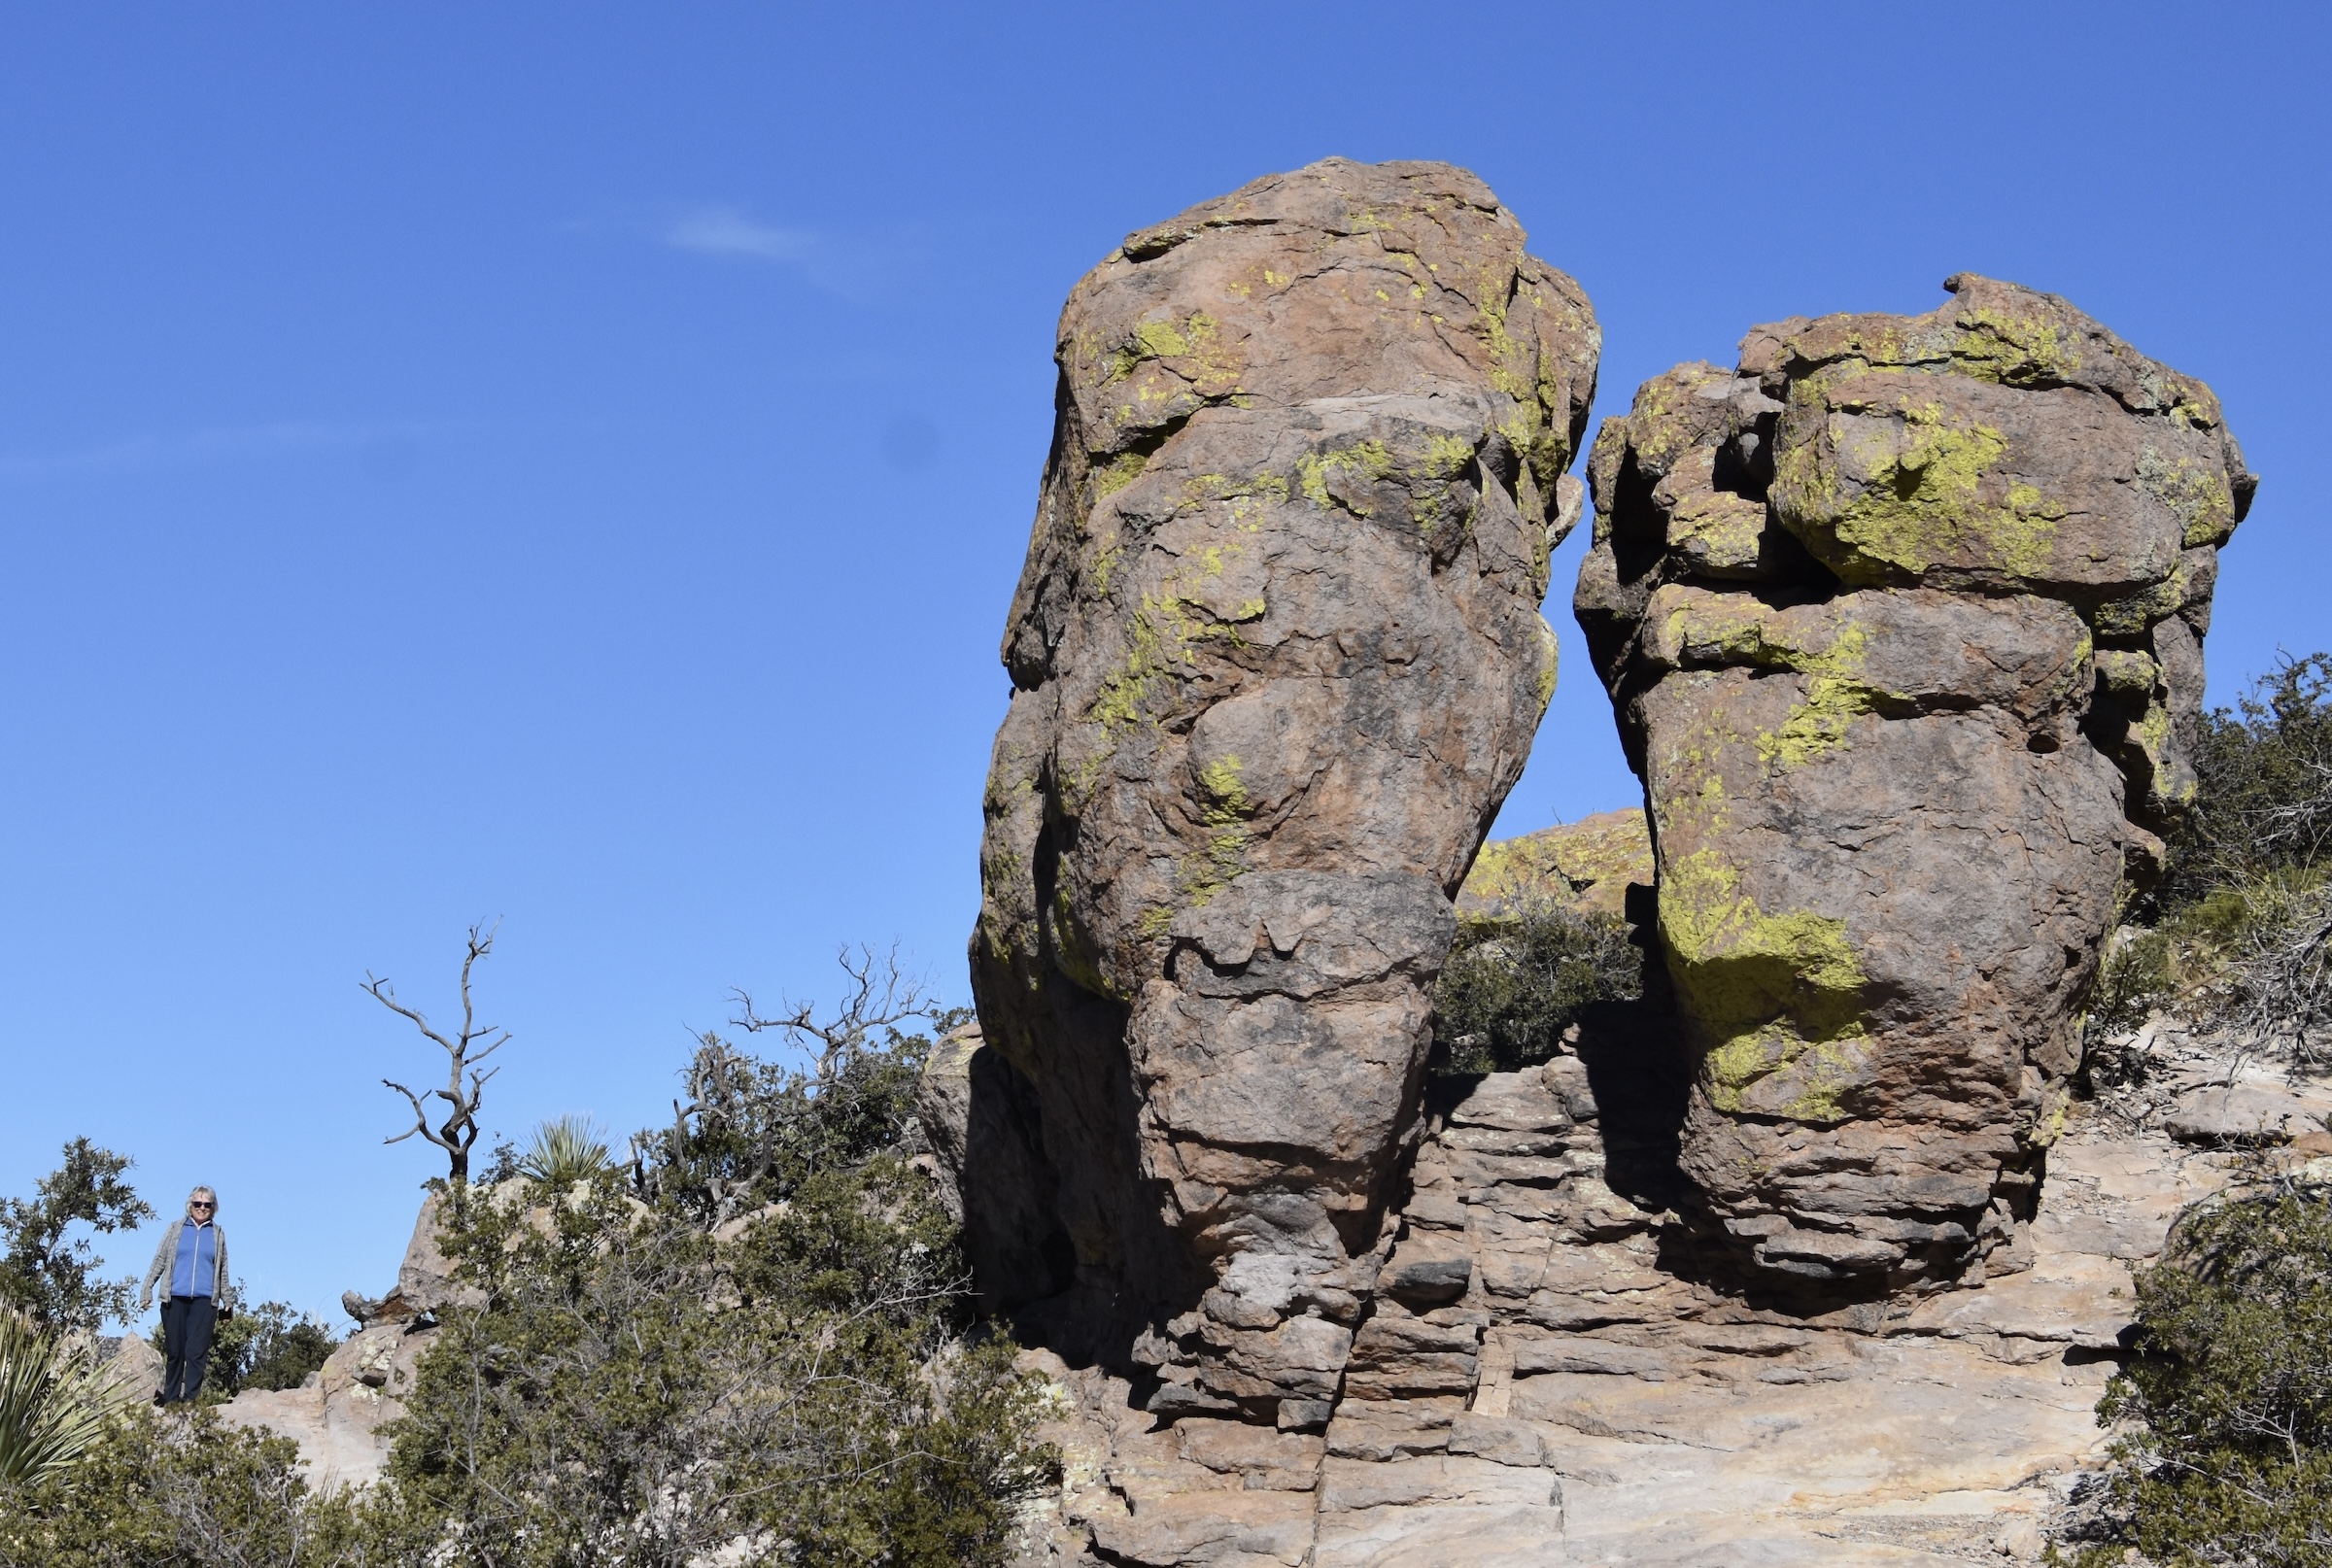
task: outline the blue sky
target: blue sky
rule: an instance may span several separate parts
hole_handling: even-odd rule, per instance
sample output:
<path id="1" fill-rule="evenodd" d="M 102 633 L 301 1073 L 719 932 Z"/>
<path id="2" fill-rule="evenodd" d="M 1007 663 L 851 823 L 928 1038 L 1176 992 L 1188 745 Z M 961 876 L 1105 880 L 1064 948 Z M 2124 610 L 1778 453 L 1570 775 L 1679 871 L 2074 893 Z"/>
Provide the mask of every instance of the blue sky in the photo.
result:
<path id="1" fill-rule="evenodd" d="M 249 1285 L 311 1308 L 390 1283 L 429 1151 L 379 1142 L 399 1120 L 381 1074 L 429 1072 L 429 1051 L 358 989 L 367 969 L 442 1010 L 467 922 L 502 918 L 481 991 L 514 1035 L 485 1118 L 506 1135 L 573 1109 L 624 1131 L 667 1114 L 691 1030 L 722 1021 L 727 988 L 829 993 L 837 941 L 895 938 L 959 999 L 986 751 L 1008 691 L 995 656 L 1050 423 L 1052 326 L 1066 290 L 1124 233 L 1263 174 L 1325 156 L 1446 158 L 1476 170 L 1592 295 L 1607 332 L 1599 416 L 1678 359 L 1730 357 L 1749 324 L 1801 312 L 1931 309 L 1945 274 L 1969 268 L 2065 293 L 2145 351 L 2214 384 L 2265 485 L 2225 564 L 2210 656 L 2219 701 L 2276 657 L 2328 644 L 2320 384 L 2332 358 L 2325 290 L 2327 13 L 2278 6 L 1389 5 L 0 7 L 0 1192 L 23 1192 L 76 1133 L 126 1151 L 164 1210 L 197 1178 L 217 1184 Z M 1565 675 L 1502 834 L 1628 802 L 1634 793 L 1566 609 L 1576 539 L 1557 565 Z"/>

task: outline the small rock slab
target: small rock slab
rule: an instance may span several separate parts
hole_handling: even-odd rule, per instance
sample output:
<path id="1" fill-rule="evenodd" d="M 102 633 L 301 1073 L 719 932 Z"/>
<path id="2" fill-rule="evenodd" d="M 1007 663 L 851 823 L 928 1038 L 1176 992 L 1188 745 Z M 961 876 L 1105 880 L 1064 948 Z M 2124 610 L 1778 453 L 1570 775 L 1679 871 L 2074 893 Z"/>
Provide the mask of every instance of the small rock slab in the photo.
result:
<path id="1" fill-rule="evenodd" d="M 2240 1081 L 2230 1086 L 2211 1086 L 2184 1093 L 2164 1121 L 2165 1131 L 2181 1142 L 2212 1147 L 2286 1142 L 2296 1138 L 2325 1130 L 2327 1113 L 2332 1113 L 2332 1099 L 2275 1084 Z"/>

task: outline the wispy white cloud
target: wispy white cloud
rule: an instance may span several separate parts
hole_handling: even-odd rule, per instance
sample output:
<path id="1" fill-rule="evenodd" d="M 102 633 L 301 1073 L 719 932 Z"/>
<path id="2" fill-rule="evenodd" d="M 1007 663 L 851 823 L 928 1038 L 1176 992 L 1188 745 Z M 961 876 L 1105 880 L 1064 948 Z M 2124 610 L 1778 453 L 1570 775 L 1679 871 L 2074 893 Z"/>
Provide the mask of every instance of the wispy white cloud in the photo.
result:
<path id="1" fill-rule="evenodd" d="M 855 303 L 865 304 L 905 284 L 922 268 L 926 245 L 915 231 L 839 232 L 762 222 L 737 205 L 713 203 L 668 211 L 649 231 L 663 245 L 707 256 L 738 258 L 783 265 L 809 286 Z"/>
<path id="2" fill-rule="evenodd" d="M 26 479 L 186 464 L 223 460 L 258 458 L 309 451 L 368 447 L 388 443 L 410 443 L 429 427 L 411 424 L 339 424 L 289 422 L 171 434 L 147 434 L 64 452 L 0 454 L 0 479 Z"/>
<path id="3" fill-rule="evenodd" d="M 776 262 L 805 262 L 813 258 L 820 249 L 818 236 L 809 231 L 756 222 L 734 206 L 709 206 L 689 210 L 671 222 L 663 235 L 668 245 L 706 254 L 742 256 Z"/>

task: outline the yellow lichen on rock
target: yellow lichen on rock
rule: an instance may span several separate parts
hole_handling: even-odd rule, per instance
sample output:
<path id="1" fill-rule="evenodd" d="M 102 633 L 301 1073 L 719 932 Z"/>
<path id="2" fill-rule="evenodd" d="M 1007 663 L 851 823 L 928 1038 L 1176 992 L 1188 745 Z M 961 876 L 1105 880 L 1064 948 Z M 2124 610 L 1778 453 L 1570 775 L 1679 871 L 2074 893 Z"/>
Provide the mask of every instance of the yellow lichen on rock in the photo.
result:
<path id="1" fill-rule="evenodd" d="M 1816 1123 L 1841 1115 L 1838 1098 L 1858 1059 L 1843 1043 L 1866 1037 L 1861 999 L 1869 981 L 1842 921 L 1802 910 L 1768 915 L 1742 890 L 1739 871 L 1714 849 L 1701 849 L 1666 867 L 1660 887 L 1660 929 L 1671 977 L 1707 1038 L 1703 1073 L 1714 1105 L 1730 1112 L 1748 1110 Z M 1803 1080 L 1779 1102 L 1765 1094 L 1750 1106 L 1754 1085 L 1784 1073 Z"/>
<path id="2" fill-rule="evenodd" d="M 1933 401 L 1899 392 L 1873 406 L 1834 391 L 1830 440 L 1794 447 L 1778 459 L 1773 495 L 1784 517 L 1804 520 L 1819 553 L 1848 582 L 1882 582 L 1900 574 L 1916 578 L 1940 563 L 1961 561 L 2026 578 L 2041 576 L 2051 565 L 2056 528 L 2066 510 L 2034 486 L 1995 478 L 2008 445 L 2000 429 Z"/>

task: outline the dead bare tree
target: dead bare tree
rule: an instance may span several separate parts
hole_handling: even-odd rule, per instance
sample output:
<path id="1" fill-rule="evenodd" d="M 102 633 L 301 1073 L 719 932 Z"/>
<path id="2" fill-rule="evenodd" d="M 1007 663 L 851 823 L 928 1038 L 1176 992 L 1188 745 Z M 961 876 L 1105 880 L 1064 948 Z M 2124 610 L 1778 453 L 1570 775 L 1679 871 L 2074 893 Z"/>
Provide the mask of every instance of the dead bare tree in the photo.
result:
<path id="1" fill-rule="evenodd" d="M 755 1058 L 713 1032 L 703 1033 L 685 1078 L 686 1101 L 674 1101 L 672 1124 L 659 1132 L 635 1134 L 633 1143 L 634 1184 L 644 1195 L 681 1193 L 714 1223 L 732 1216 L 781 1166 L 797 1178 L 837 1159 L 863 1159 L 868 1151 L 853 1141 L 874 1131 L 882 1116 L 855 1125 L 853 1108 L 873 1106 L 888 1090 L 870 1084 L 864 1069 L 890 1043 L 885 1036 L 912 1020 L 940 1021 L 947 1015 L 922 980 L 902 972 L 896 942 L 885 953 L 844 944 L 837 957 L 848 979 L 841 1002 L 830 1011 L 787 998 L 774 1015 L 763 1016 L 746 991 L 733 991 L 736 1027 L 753 1035 L 775 1030 L 809 1060 L 802 1067 Z"/>
<path id="2" fill-rule="evenodd" d="M 2295 1071 L 2321 1067 L 2327 1055 L 2326 1026 L 2332 1025 L 2332 887 L 2318 886 L 2294 893 L 2265 882 L 2251 894 L 2256 913 L 2236 964 L 2235 1034 L 2244 1046 L 2287 1060 Z"/>
<path id="3" fill-rule="evenodd" d="M 862 943 L 854 954 L 847 943 L 838 951 L 838 961 L 851 982 L 838 1010 L 824 1021 L 817 1019 L 814 1002 L 796 1003 L 781 997 L 779 1014 L 768 1018 L 757 1014 L 750 994 L 736 988 L 731 995 L 738 1009 L 731 1024 L 753 1034 L 777 1029 L 789 1042 L 813 1054 L 817 1063 L 812 1081 L 827 1084 L 877 1029 L 886 1029 L 911 1019 L 936 1017 L 940 1008 L 926 982 L 901 971 L 898 941 L 880 956 Z"/>
<path id="4" fill-rule="evenodd" d="M 390 979 L 367 974 L 363 988 L 381 1004 L 406 1019 L 448 1054 L 448 1085 L 419 1095 L 401 1083 L 384 1077 L 383 1084 L 407 1098 L 416 1119 L 416 1125 L 383 1142 L 394 1144 L 418 1134 L 448 1154 L 451 1180 L 459 1184 L 467 1182 L 469 1151 L 478 1135 L 477 1114 L 484 1085 L 499 1069 L 480 1071 L 477 1065 L 511 1038 L 506 1029 L 476 1024 L 471 983 L 475 964 L 492 952 L 496 931 L 480 922 L 469 927 L 460 984 L 463 1023 L 453 1039 L 433 1028 L 420 1011 L 399 1003 Z M 432 1128 L 425 1101 L 444 1101 L 445 1114 L 440 1124 Z"/>

